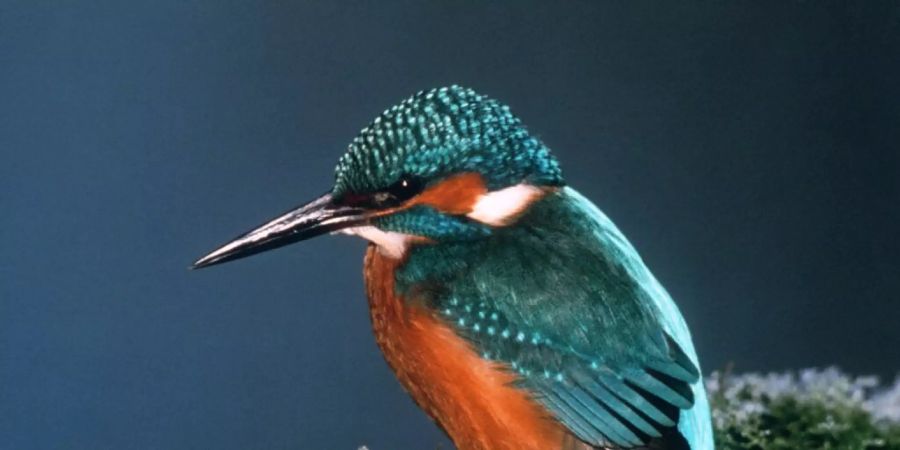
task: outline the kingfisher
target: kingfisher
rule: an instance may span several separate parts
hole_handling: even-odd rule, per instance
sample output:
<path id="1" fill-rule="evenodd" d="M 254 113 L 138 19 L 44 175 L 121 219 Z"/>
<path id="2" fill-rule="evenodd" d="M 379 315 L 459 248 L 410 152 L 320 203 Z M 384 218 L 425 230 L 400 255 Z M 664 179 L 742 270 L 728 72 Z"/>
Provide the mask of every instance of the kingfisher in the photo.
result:
<path id="1" fill-rule="evenodd" d="M 565 181 L 555 156 L 502 102 L 457 85 L 422 91 L 386 110 L 358 134 L 337 164 L 334 185 L 327 193 L 244 234 L 196 261 L 192 268 L 208 267 L 325 234 L 353 234 L 369 241 L 364 260 L 364 276 L 374 338 L 404 389 L 461 450 L 713 449 L 710 414 L 697 357 L 686 323 L 670 296 L 645 265 L 632 245 L 606 215 Z"/>

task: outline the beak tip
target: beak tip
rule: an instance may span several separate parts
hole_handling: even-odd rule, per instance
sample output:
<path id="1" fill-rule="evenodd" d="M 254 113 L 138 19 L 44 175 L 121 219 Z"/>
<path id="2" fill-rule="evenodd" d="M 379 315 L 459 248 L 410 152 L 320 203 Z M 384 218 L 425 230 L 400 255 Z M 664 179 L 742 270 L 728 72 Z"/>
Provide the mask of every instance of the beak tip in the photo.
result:
<path id="1" fill-rule="evenodd" d="M 196 270 L 205 268 L 215 264 L 219 262 L 223 262 L 222 258 L 216 257 L 218 256 L 215 252 L 201 258 L 197 260 L 187 267 L 188 270 Z"/>

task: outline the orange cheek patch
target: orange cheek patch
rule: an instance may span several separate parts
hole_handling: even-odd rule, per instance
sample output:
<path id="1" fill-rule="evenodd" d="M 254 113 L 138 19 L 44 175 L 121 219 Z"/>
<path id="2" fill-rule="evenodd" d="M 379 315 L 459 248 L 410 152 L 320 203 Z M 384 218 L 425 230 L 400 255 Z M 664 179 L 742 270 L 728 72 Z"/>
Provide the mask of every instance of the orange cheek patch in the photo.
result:
<path id="1" fill-rule="evenodd" d="M 481 196 L 487 193 L 487 189 L 481 176 L 474 171 L 452 176 L 429 188 L 407 202 L 404 208 L 420 205 L 427 205 L 446 213 L 457 215 L 468 214 Z"/>

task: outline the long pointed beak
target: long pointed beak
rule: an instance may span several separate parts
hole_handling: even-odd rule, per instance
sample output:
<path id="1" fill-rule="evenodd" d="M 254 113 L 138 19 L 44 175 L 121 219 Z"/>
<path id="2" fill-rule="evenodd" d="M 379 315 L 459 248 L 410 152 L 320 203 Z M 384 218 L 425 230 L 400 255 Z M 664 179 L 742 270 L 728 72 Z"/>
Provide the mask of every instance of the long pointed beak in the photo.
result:
<path id="1" fill-rule="evenodd" d="M 198 269 L 238 259 L 324 234 L 364 223 L 368 220 L 367 211 L 361 208 L 341 206 L 334 204 L 332 194 L 328 193 L 311 202 L 292 210 L 236 238 L 193 263 L 190 269 Z"/>

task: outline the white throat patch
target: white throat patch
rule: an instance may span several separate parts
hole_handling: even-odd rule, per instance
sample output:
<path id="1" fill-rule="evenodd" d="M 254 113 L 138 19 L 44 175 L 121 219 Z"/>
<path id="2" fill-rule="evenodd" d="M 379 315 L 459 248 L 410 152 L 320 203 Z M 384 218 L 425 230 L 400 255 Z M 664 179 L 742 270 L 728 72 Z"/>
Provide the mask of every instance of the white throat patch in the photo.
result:
<path id="1" fill-rule="evenodd" d="M 339 231 L 339 233 L 359 236 L 377 245 L 380 252 L 384 255 L 394 259 L 401 259 L 405 254 L 411 240 L 414 236 L 396 232 L 387 232 L 372 226 L 362 226 L 344 229 Z"/>
<path id="2" fill-rule="evenodd" d="M 494 226 L 506 225 L 516 216 L 521 213 L 533 202 L 542 196 L 544 192 L 541 188 L 531 185 L 522 183 L 496 191 L 489 192 L 480 196 L 473 207 L 471 212 L 467 214 L 468 217 L 483 223 Z"/>

